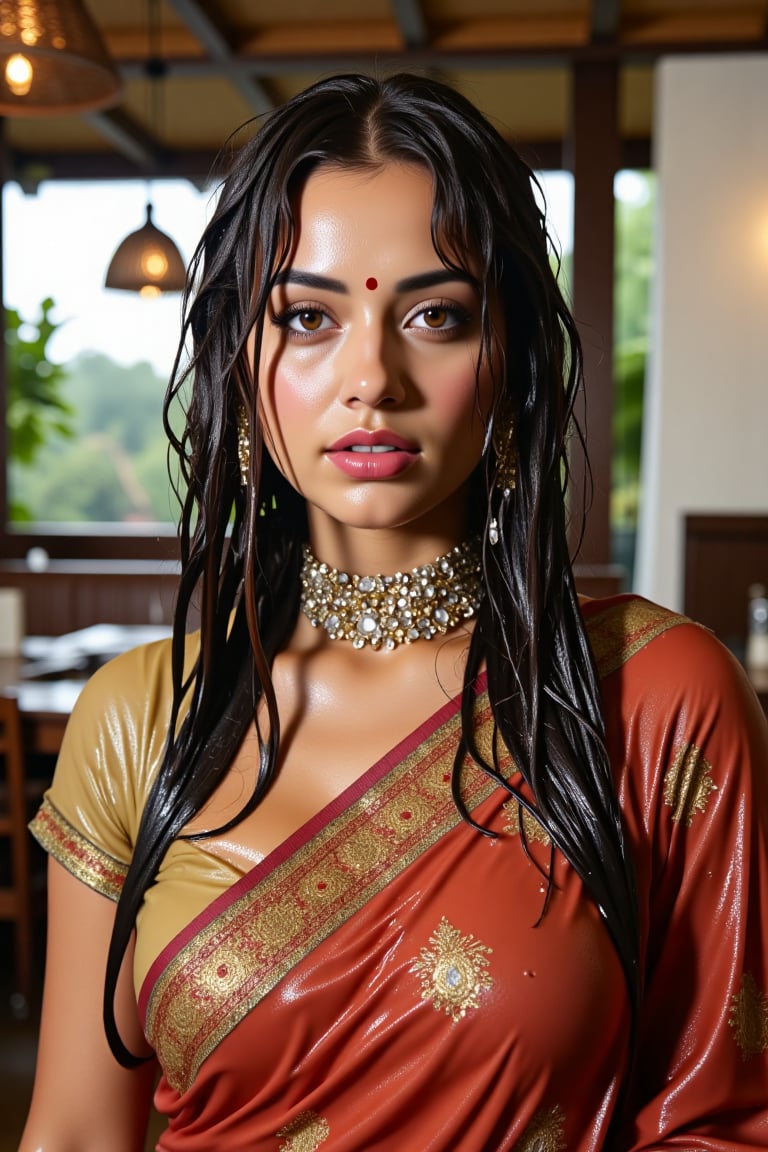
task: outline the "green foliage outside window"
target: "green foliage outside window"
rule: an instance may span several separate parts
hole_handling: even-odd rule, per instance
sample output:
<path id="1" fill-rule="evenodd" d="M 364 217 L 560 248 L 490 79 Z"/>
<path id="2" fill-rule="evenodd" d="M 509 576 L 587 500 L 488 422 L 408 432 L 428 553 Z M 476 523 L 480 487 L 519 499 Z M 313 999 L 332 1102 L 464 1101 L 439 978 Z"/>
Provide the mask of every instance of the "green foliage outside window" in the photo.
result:
<path id="1" fill-rule="evenodd" d="M 15 494 L 23 495 L 24 514 L 13 519 L 53 523 L 115 522 L 125 524 L 171 522 L 176 518 L 176 507 L 167 472 L 167 443 L 160 414 L 166 383 L 147 362 L 124 367 L 101 353 L 83 353 L 59 372 L 60 393 L 65 396 L 69 422 L 67 438 L 50 437 L 38 447 L 33 461 L 12 458 L 10 484 L 14 511 L 21 505 Z"/>
<path id="2" fill-rule="evenodd" d="M 627 568 L 627 587 L 631 582 L 640 497 L 642 428 L 645 378 L 650 337 L 649 297 L 654 268 L 653 242 L 654 238 L 655 186 L 652 173 L 645 173 L 644 178 L 647 196 L 636 202 L 616 201 L 616 220 L 614 367 L 615 393 L 614 410 L 611 509 L 611 525 L 613 541 L 613 560 Z"/>
<path id="3" fill-rule="evenodd" d="M 41 304 L 39 317 L 33 322 L 24 321 L 17 310 L 5 310 L 7 393 L 6 423 L 8 456 L 12 467 L 30 470 L 39 465 L 41 455 L 50 444 L 73 435 L 74 408 L 64 397 L 66 372 L 63 367 L 50 361 L 47 355 L 48 344 L 57 326 L 49 317 L 55 302 L 47 297 Z M 22 522 L 34 519 L 34 512 L 30 505 L 15 494 L 15 486 L 11 483 L 10 521 Z"/>

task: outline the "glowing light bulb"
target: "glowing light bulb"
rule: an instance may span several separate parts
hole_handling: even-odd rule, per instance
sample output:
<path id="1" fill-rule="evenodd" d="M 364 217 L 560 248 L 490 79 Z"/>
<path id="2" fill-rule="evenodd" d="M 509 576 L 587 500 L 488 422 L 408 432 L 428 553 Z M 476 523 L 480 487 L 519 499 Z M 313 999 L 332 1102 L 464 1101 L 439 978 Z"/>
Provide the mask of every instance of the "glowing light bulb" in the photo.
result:
<path id="1" fill-rule="evenodd" d="M 33 68 L 28 58 L 21 54 L 16 53 L 10 56 L 5 67 L 5 80 L 12 93 L 17 96 L 24 96 L 29 93 L 33 78 Z"/>
<path id="2" fill-rule="evenodd" d="M 152 284 L 145 284 L 140 288 L 139 293 L 140 297 L 149 298 L 159 297 L 161 294 L 160 288 Z"/>
<path id="3" fill-rule="evenodd" d="M 166 257 L 159 249 L 151 249 L 143 255 L 141 262 L 143 272 L 149 277 L 155 279 L 159 279 L 167 272 L 168 264 Z"/>

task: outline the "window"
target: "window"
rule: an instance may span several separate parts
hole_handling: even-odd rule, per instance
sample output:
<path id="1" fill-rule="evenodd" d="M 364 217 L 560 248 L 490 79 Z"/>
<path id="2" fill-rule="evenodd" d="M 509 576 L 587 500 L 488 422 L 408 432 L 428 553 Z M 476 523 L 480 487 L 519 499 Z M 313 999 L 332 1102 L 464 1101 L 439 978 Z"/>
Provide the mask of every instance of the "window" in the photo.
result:
<path id="1" fill-rule="evenodd" d="M 627 574 L 626 586 L 631 587 L 634 568 L 636 531 L 641 494 L 640 477 L 644 384 L 650 337 L 650 290 L 654 269 L 654 219 L 656 184 L 654 174 L 648 171 L 625 170 L 617 174 L 614 185 L 616 204 L 614 353 L 614 376 L 615 388 L 611 507 L 612 562 L 623 565 Z"/>
<path id="2" fill-rule="evenodd" d="M 44 182 L 35 195 L 25 195 L 16 183 L 4 189 L 4 271 L 8 378 L 8 467 L 9 531 L 18 535 L 89 532 L 104 535 L 172 534 L 176 510 L 166 470 L 166 441 L 161 422 L 161 406 L 180 333 L 180 294 L 147 299 L 134 294 L 103 289 L 104 277 L 113 252 L 126 234 L 144 225 L 147 197 L 153 201 L 153 222 L 175 240 L 185 262 L 190 259 L 211 208 L 212 192 L 200 192 L 186 181 L 130 182 Z"/>

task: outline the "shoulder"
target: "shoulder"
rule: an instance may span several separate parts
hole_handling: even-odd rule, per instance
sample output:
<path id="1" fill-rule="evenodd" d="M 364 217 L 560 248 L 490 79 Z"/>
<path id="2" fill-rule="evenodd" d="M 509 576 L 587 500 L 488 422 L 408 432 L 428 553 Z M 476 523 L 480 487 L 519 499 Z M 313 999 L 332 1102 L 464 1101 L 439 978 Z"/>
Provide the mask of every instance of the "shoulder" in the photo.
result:
<path id="1" fill-rule="evenodd" d="M 734 657 L 710 630 L 687 617 L 633 594 L 626 594 L 606 599 L 586 601 L 582 606 L 587 635 L 600 678 L 605 680 L 622 669 L 631 669 L 634 663 L 662 677 L 695 670 L 697 677 L 713 677 L 728 682 L 734 678 L 744 679 L 744 672 Z"/>
<path id="2" fill-rule="evenodd" d="M 633 594 L 627 594 L 604 599 L 595 599 L 584 601 L 582 608 L 589 643 L 601 678 L 609 676 L 658 639 L 685 625 L 696 627 L 688 618 Z"/>
<path id="3" fill-rule="evenodd" d="M 653 731 L 670 739 L 675 732 L 696 733 L 696 740 L 711 739 L 715 728 L 733 739 L 751 733 L 763 742 L 766 727 L 765 718 L 743 667 L 709 629 L 685 617 L 632 594 L 584 604 L 585 626 L 601 680 L 606 718 L 610 726 L 611 713 L 620 715 L 622 723 L 648 735 Z"/>
<path id="4" fill-rule="evenodd" d="M 167 638 L 133 648 L 111 659 L 95 671 L 85 684 L 76 706 L 76 713 L 96 711 L 100 713 L 102 709 L 118 710 L 134 715 L 170 706 L 172 692 L 171 665 L 172 656 L 171 639 Z M 195 632 L 187 637 L 184 661 L 186 674 L 197 654 L 199 641 Z"/>
<path id="5" fill-rule="evenodd" d="M 99 668 L 86 682 L 74 708 L 70 725 L 112 724 L 122 718 L 135 723 L 151 709 L 163 708 L 166 699 L 170 700 L 170 640 L 161 640 L 132 649 L 113 658 Z"/>
<path id="6" fill-rule="evenodd" d="M 86 683 L 76 703 L 65 734 L 59 762 L 72 762 L 82 772 L 96 772 L 102 780 L 116 773 L 130 773 L 139 791 L 147 787 L 165 747 L 172 705 L 171 640 L 162 640 L 130 650 L 116 657 L 97 670 Z M 196 650 L 196 636 L 189 636 L 185 661 L 188 666 Z"/>

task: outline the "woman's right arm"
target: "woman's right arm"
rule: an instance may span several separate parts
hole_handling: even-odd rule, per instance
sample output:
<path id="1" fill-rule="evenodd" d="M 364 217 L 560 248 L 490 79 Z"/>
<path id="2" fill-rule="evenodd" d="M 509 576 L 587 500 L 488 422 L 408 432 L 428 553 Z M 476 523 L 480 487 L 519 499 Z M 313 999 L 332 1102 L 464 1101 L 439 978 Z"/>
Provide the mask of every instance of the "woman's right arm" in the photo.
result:
<path id="1" fill-rule="evenodd" d="M 103 1027 L 102 1008 L 106 958 L 115 915 L 115 903 L 87 886 L 52 859 L 49 864 L 47 957 L 37 1066 L 32 1101 L 19 1152 L 143 1152 L 156 1066 L 152 1059 L 132 1070 L 117 1063 L 109 1048 Z M 131 1052 L 150 1055 L 140 1026 L 132 978 L 133 944 L 127 952 L 117 989 L 116 1014 L 121 1036 Z"/>

